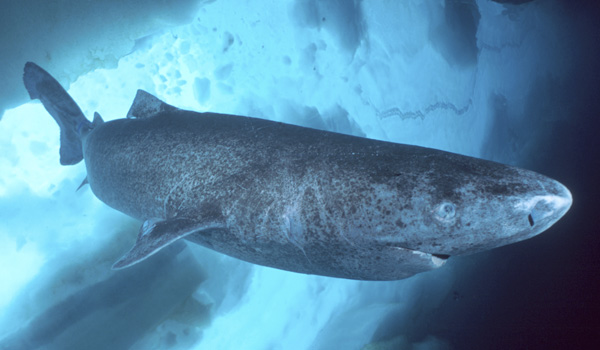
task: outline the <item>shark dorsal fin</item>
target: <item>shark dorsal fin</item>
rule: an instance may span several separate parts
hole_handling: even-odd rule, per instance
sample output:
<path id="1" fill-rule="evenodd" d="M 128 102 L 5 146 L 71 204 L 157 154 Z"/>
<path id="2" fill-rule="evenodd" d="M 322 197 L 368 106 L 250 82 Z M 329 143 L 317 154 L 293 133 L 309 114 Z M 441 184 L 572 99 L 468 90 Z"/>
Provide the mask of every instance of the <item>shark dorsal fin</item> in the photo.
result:
<path id="1" fill-rule="evenodd" d="M 136 96 L 131 107 L 127 114 L 127 119 L 140 119 L 149 118 L 164 112 L 174 111 L 178 109 L 177 108 L 167 104 L 151 94 L 143 90 L 139 89 L 136 94 Z"/>
<path id="2" fill-rule="evenodd" d="M 95 127 L 99 125 L 104 123 L 104 121 L 103 119 L 98 112 L 95 112 L 91 128 L 93 129 Z"/>

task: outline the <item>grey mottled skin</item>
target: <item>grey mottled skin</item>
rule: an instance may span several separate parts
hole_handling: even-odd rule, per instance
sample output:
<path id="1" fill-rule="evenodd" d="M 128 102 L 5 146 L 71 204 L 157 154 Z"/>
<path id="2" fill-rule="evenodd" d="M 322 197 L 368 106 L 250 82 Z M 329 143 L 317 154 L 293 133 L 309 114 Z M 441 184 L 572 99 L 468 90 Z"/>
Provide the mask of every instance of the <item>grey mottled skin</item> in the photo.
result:
<path id="1" fill-rule="evenodd" d="M 132 109 L 139 110 L 135 117 L 103 123 L 96 121 L 81 135 L 89 185 L 95 195 L 109 206 L 145 222 L 135 248 L 115 266 L 125 267 L 144 259 L 153 253 L 147 246 L 154 244 L 161 247 L 180 237 L 249 262 L 297 272 L 363 280 L 387 280 L 400 279 L 441 266 L 448 256 L 474 253 L 529 238 L 547 229 L 567 211 L 571 203 L 570 192 L 558 182 L 533 172 L 491 162 L 432 149 L 373 140 L 246 117 L 184 111 L 165 104 L 146 93 L 140 91 Z"/>
<path id="2" fill-rule="evenodd" d="M 536 233 L 529 225 L 527 214 L 514 216 L 503 207 L 532 194 L 561 193 L 562 186 L 540 175 L 499 164 L 425 148 L 377 141 L 245 117 L 183 111 L 175 111 L 144 119 L 122 119 L 106 123 L 91 132 L 83 144 L 90 186 L 98 198 L 114 208 L 138 219 L 184 217 L 203 221 L 207 215 L 223 219 L 228 229 L 192 234 L 187 239 L 232 256 L 255 263 L 293 271 L 348 278 L 386 280 L 402 278 L 414 274 L 413 268 L 403 267 L 404 254 L 398 254 L 398 247 L 438 254 L 453 255 L 473 253 L 527 238 Z M 459 213 L 448 224 L 437 216 L 436 208 L 444 203 L 453 203 Z M 508 227 L 523 227 L 518 237 L 500 235 Z"/>

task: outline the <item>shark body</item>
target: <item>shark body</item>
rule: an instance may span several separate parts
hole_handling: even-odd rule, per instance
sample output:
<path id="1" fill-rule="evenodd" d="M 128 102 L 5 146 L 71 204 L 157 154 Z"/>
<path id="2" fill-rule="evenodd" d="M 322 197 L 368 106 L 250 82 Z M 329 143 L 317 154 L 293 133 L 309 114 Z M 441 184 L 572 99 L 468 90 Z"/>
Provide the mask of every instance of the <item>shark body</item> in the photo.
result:
<path id="1" fill-rule="evenodd" d="M 61 127 L 61 163 L 66 165 L 85 160 L 89 185 L 94 194 L 108 205 L 143 222 L 135 246 L 113 266 L 118 269 L 136 264 L 177 240 L 184 239 L 249 262 L 295 272 L 361 280 L 396 280 L 442 266 L 450 256 L 476 253 L 529 238 L 543 232 L 565 214 L 572 202 L 570 192 L 559 182 L 534 172 L 493 162 L 428 148 L 373 140 L 242 116 L 186 111 L 169 105 L 140 89 L 126 118 L 105 122 L 97 113 L 90 123 L 60 84 L 38 65 L 26 63 L 24 81 L 32 98 L 39 99 Z"/>

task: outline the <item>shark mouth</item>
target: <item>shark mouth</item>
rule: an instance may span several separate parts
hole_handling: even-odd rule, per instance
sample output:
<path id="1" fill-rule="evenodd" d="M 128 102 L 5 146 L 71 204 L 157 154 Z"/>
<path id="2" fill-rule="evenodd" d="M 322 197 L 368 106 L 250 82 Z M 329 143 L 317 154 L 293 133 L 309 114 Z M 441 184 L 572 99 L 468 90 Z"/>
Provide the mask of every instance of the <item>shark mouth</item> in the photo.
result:
<path id="1" fill-rule="evenodd" d="M 431 255 L 438 258 L 443 260 L 447 260 L 449 257 L 450 259 L 450 255 L 444 254 L 439 254 L 431 253 Z"/>
<path id="2" fill-rule="evenodd" d="M 441 254 L 435 254 L 425 253 L 423 254 L 427 254 L 431 256 L 432 263 L 437 266 L 441 266 L 444 265 L 450 256 L 451 255 Z"/>
<path id="3" fill-rule="evenodd" d="M 378 241 L 389 247 L 396 249 L 402 252 L 403 256 L 410 261 L 417 264 L 422 264 L 425 266 L 430 266 L 430 268 L 437 268 L 443 266 L 450 257 L 451 256 L 447 254 L 437 253 L 431 253 L 410 248 L 397 243 L 384 238 L 383 239 L 379 238 Z"/>
<path id="4" fill-rule="evenodd" d="M 404 251 L 409 252 L 417 256 L 420 261 L 427 261 L 426 264 L 436 268 L 443 266 L 451 255 L 429 253 L 417 250 L 401 247 L 396 247 L 396 248 Z"/>

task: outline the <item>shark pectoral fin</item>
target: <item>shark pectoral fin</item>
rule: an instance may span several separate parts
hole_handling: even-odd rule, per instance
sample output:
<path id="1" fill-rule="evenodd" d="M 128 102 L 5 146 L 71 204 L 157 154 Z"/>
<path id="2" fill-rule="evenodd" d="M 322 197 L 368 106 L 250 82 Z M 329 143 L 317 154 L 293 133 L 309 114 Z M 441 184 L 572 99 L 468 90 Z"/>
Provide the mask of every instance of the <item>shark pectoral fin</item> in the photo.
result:
<path id="1" fill-rule="evenodd" d="M 191 234 L 207 230 L 220 229 L 226 228 L 224 224 L 219 222 L 200 222 L 185 218 L 173 218 L 165 220 L 154 219 L 146 220 L 141 227 L 135 244 L 129 252 L 127 253 L 112 266 L 113 270 L 122 269 L 133 265 L 151 256 L 172 243 Z"/>

